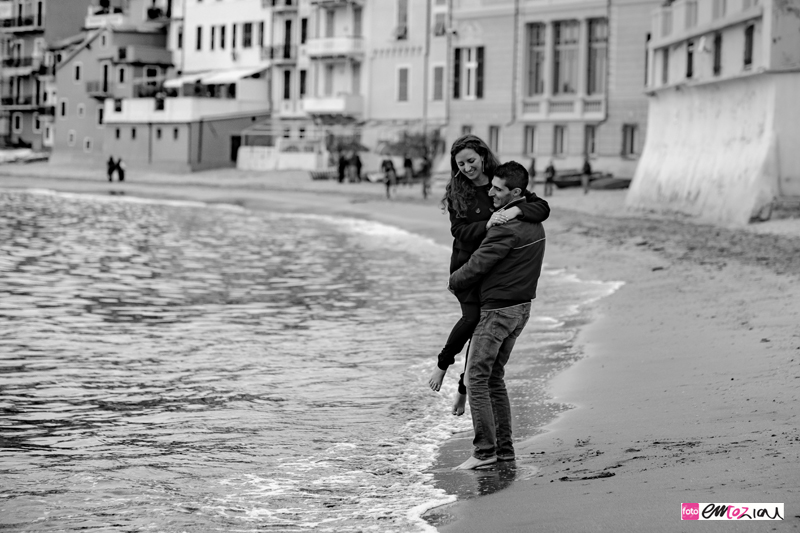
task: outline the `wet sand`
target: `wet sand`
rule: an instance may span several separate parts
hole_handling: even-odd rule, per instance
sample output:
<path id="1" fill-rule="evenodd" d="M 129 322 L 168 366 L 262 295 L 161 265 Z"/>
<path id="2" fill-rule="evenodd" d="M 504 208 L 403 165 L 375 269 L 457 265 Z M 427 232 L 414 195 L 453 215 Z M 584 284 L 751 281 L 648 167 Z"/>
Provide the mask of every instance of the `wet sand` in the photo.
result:
<path id="1" fill-rule="evenodd" d="M 800 219 L 780 220 L 742 229 L 725 229 L 650 213 L 629 213 L 623 208 L 625 191 L 593 191 L 587 196 L 574 189 L 557 191 L 550 199 L 553 212 L 545 224 L 548 234 L 547 265 L 572 271 L 582 278 L 624 282 L 622 289 L 593 305 L 595 321 L 583 329 L 577 342 L 585 357 L 552 380 L 550 391 L 555 401 L 575 405 L 546 427 L 544 433 L 517 445 L 518 463 L 506 489 L 430 511 L 428 516 L 442 532 L 524 531 L 689 531 L 680 520 L 680 502 L 785 502 L 787 519 L 781 523 L 706 523 L 703 530 L 736 531 L 800 529 L 800 430 L 798 420 L 800 388 Z M 312 182 L 306 173 L 255 174 L 226 171 L 174 177 L 151 174 L 132 175 L 128 183 L 105 183 L 102 172 L 81 174 L 37 164 L 21 167 L 0 167 L 0 187 L 33 187 L 85 193 L 119 194 L 232 203 L 258 208 L 356 216 L 392 224 L 450 245 L 448 222 L 437 206 L 442 184 L 435 186 L 433 198 L 423 201 L 418 189 L 400 187 L 397 200 L 385 201 L 382 185 Z M 465 473 L 464 484 L 477 484 L 486 473 Z"/>

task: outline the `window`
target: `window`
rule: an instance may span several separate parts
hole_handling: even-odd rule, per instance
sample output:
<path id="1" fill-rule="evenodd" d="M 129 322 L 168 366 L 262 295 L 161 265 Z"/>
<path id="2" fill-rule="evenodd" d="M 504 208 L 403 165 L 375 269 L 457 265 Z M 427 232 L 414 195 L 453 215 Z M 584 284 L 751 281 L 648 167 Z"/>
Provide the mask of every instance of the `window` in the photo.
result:
<path id="1" fill-rule="evenodd" d="M 495 153 L 497 153 L 499 148 L 500 126 L 489 126 L 488 144 L 490 149 Z"/>
<path id="2" fill-rule="evenodd" d="M 527 72 L 527 96 L 539 95 L 544 93 L 544 73 L 545 51 L 545 25 L 541 23 L 527 24 L 527 41 L 528 45 Z"/>
<path id="3" fill-rule="evenodd" d="M 21 133 L 22 131 L 22 115 L 18 113 L 15 113 L 12 118 L 13 124 L 13 129 L 14 133 Z"/>
<path id="4" fill-rule="evenodd" d="M 462 135 L 472 134 L 472 126 L 470 125 L 462 125 L 461 132 Z"/>
<path id="5" fill-rule="evenodd" d="M 562 125 L 554 125 L 554 142 L 553 151 L 554 155 L 564 155 L 566 152 L 566 145 L 567 141 L 566 136 L 566 126 Z"/>
<path id="6" fill-rule="evenodd" d="M 253 24 L 248 22 L 243 24 L 243 42 L 242 44 L 243 48 L 251 48 L 253 43 L 252 35 L 253 31 Z"/>
<path id="7" fill-rule="evenodd" d="M 722 62 L 722 34 L 719 32 L 715 34 L 713 44 L 714 47 L 713 52 L 713 74 L 716 76 L 721 74 Z"/>
<path id="8" fill-rule="evenodd" d="M 42 122 L 39 113 L 34 112 L 33 114 L 32 121 L 32 131 L 35 133 L 41 133 L 42 129 Z"/>
<path id="9" fill-rule="evenodd" d="M 126 71 L 124 67 L 120 66 L 119 68 L 118 66 L 118 82 L 119 84 L 123 84 L 125 83 L 126 75 Z"/>
<path id="10" fill-rule="evenodd" d="M 117 112 L 122 112 L 123 102 L 122 104 L 122 99 L 115 99 L 114 102 L 114 111 Z"/>
<path id="11" fill-rule="evenodd" d="M 299 71 L 299 94 L 300 98 L 304 97 L 306 94 L 307 72 L 304 68 Z"/>
<path id="12" fill-rule="evenodd" d="M 159 141 L 162 137 L 162 128 L 156 128 L 156 139 L 159 139 Z"/>
<path id="13" fill-rule="evenodd" d="M 216 27 L 212 25 L 210 28 L 210 34 L 209 47 L 210 51 L 215 49 L 216 31 Z"/>
<path id="14" fill-rule="evenodd" d="M 304 127 L 299 127 L 298 130 L 298 138 L 302 139 L 305 138 L 305 133 L 306 131 Z"/>
<path id="15" fill-rule="evenodd" d="M 335 12 L 331 9 L 326 9 L 325 28 L 325 37 L 330 38 L 334 37 L 335 21 Z"/>
<path id="16" fill-rule="evenodd" d="M 74 146 L 76 141 L 76 134 L 75 130 L 69 130 L 68 135 L 68 145 L 70 146 Z"/>
<path id="17" fill-rule="evenodd" d="M 202 28 L 201 26 L 197 26 L 196 31 L 196 50 L 200 51 L 201 49 L 202 51 Z"/>
<path id="18" fill-rule="evenodd" d="M 665 46 L 662 50 L 662 73 L 661 80 L 662 84 L 666 85 L 669 81 L 669 48 Z"/>
<path id="19" fill-rule="evenodd" d="M 183 29 L 182 27 L 178 29 L 177 38 L 177 48 L 182 50 L 183 46 Z"/>
<path id="20" fill-rule="evenodd" d="M 686 78 L 693 78 L 694 66 L 694 41 L 689 40 L 691 41 L 687 41 L 686 48 Z"/>
<path id="21" fill-rule="evenodd" d="M 76 83 L 81 81 L 81 70 L 82 64 L 78 63 L 74 65 L 74 82 L 77 82 Z"/>
<path id="22" fill-rule="evenodd" d="M 219 26 L 220 32 L 220 49 L 225 49 L 226 45 L 226 26 L 224 25 Z"/>
<path id="23" fill-rule="evenodd" d="M 354 5 L 353 8 L 353 37 L 362 37 L 363 25 L 363 12 L 361 7 Z"/>
<path id="24" fill-rule="evenodd" d="M 745 30 L 744 62 L 744 68 L 748 69 L 752 66 L 753 58 L 754 30 L 754 25 L 748 25 Z"/>
<path id="25" fill-rule="evenodd" d="M 483 99 L 483 94 L 484 50 L 484 47 L 464 48 L 454 48 L 454 99 Z"/>
<path id="26" fill-rule="evenodd" d="M 259 24 L 258 30 L 259 36 L 258 46 L 263 48 L 263 47 L 265 43 L 265 24 L 262 20 Z"/>
<path id="27" fill-rule="evenodd" d="M 301 18 L 300 35 L 300 44 L 305 44 L 307 40 L 308 34 L 308 18 Z"/>
<path id="28" fill-rule="evenodd" d="M 291 71 L 287 69 L 283 71 L 283 100 L 291 100 Z"/>
<path id="29" fill-rule="evenodd" d="M 232 50 L 236 48 L 237 44 L 237 26 L 234 22 L 234 24 L 232 24 L 231 39 L 231 48 Z"/>
<path id="30" fill-rule="evenodd" d="M 135 127 L 131 129 L 131 140 L 136 140 L 137 131 Z"/>
<path id="31" fill-rule="evenodd" d="M 174 140 L 178 140 L 179 136 L 179 130 L 178 128 L 174 128 L 173 131 L 173 138 Z"/>
<path id="32" fill-rule="evenodd" d="M 713 19 L 717 19 L 721 18 L 725 16 L 727 11 L 726 0 L 713 0 L 712 11 L 712 15 Z"/>
<path id="33" fill-rule="evenodd" d="M 84 118 L 85 114 L 85 105 L 81 103 L 80 102 L 77 106 L 77 117 L 80 118 Z"/>
<path id="34" fill-rule="evenodd" d="M 115 131 L 115 137 L 118 141 L 121 137 L 121 132 L 120 128 L 116 128 Z"/>
<path id="35" fill-rule="evenodd" d="M 446 13 L 436 13 L 434 16 L 434 20 L 433 35 L 437 37 L 445 36 L 447 31 L 446 26 Z"/>
<path id="36" fill-rule="evenodd" d="M 536 127 L 531 125 L 527 125 L 524 129 L 524 145 L 523 149 L 524 153 L 528 154 L 532 154 L 536 152 Z"/>
<path id="37" fill-rule="evenodd" d="M 586 156 L 595 155 L 596 153 L 596 125 L 585 125 L 584 149 L 584 153 Z"/>
<path id="38" fill-rule="evenodd" d="M 433 66 L 433 83 L 432 100 L 437 101 L 442 101 L 444 98 L 444 66 Z"/>
<path id="39" fill-rule="evenodd" d="M 395 30 L 395 36 L 397 40 L 405 40 L 408 36 L 408 0 L 398 0 L 398 7 L 397 26 Z"/>
<path id="40" fill-rule="evenodd" d="M 608 37 L 608 23 L 606 19 L 593 19 L 589 21 L 589 40 L 587 92 L 590 95 L 605 93 Z"/>
<path id="41" fill-rule="evenodd" d="M 106 48 L 107 46 L 107 36 L 105 33 L 101 35 L 101 46 L 102 48 Z"/>
<path id="42" fill-rule="evenodd" d="M 332 96 L 333 94 L 334 65 L 329 63 L 325 65 L 324 76 L 324 89 L 324 96 Z"/>
<path id="43" fill-rule="evenodd" d="M 409 67 L 398 67 L 397 90 L 397 100 L 400 102 L 409 102 Z"/>
<path id="44" fill-rule="evenodd" d="M 561 21 L 553 24 L 555 41 L 554 59 L 554 82 L 553 91 L 554 95 L 565 94 L 574 94 L 576 90 L 578 58 L 579 26 L 578 21 Z"/>
<path id="45" fill-rule="evenodd" d="M 637 134 L 637 125 L 633 124 L 623 124 L 623 140 L 622 155 L 626 157 L 635 156 L 636 152 Z"/>
<path id="46" fill-rule="evenodd" d="M 87 136 L 84 140 L 83 148 L 84 152 L 88 153 L 92 151 L 93 143 L 92 144 L 92 139 L 88 137 Z"/>
<path id="47" fill-rule="evenodd" d="M 644 66 L 645 64 L 644 73 L 644 84 L 645 86 L 649 85 L 650 81 L 650 65 L 649 63 L 650 59 L 649 54 L 651 38 L 651 33 L 648 32 L 646 36 L 646 41 L 644 49 Z"/>
<path id="48" fill-rule="evenodd" d="M 59 112 L 60 117 L 64 118 L 67 116 L 67 112 L 68 106 L 67 107 L 68 101 L 65 99 L 61 99 L 59 103 L 60 103 L 60 114 Z"/>
<path id="49" fill-rule="evenodd" d="M 291 132 L 290 128 L 286 127 L 283 130 L 283 138 L 287 138 L 287 139 L 291 137 Z"/>
<path id="50" fill-rule="evenodd" d="M 103 107 L 99 107 L 98 109 L 97 107 L 97 120 L 96 122 L 98 126 L 103 126 L 104 124 L 104 109 Z"/>

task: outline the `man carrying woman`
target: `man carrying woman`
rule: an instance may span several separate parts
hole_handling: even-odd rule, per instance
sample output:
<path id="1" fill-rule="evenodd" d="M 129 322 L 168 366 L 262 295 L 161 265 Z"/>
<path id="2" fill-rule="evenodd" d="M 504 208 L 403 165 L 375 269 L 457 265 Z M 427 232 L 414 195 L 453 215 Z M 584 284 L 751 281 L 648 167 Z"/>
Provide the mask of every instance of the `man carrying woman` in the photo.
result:
<path id="1" fill-rule="evenodd" d="M 454 241 L 450 264 L 451 274 L 467 263 L 472 255 L 478 249 L 491 226 L 504 224 L 513 219 L 518 219 L 524 223 L 539 224 L 548 218 L 550 211 L 548 203 L 533 193 L 522 191 L 524 200 L 506 209 L 495 211 L 493 199 L 489 195 L 493 176 L 500 163 L 487 145 L 478 137 L 470 134 L 461 137 L 454 142 L 451 148 L 451 177 L 442 200 L 442 207 L 448 211 Z M 472 335 L 480 319 L 480 284 L 454 291 L 461 307 L 462 316 L 454 326 L 438 358 L 437 364 L 428 381 L 430 389 L 439 392 L 448 367 L 455 362 L 455 356 L 460 353 Z M 466 402 L 466 390 L 462 373 L 452 411 L 455 416 L 463 415 Z"/>

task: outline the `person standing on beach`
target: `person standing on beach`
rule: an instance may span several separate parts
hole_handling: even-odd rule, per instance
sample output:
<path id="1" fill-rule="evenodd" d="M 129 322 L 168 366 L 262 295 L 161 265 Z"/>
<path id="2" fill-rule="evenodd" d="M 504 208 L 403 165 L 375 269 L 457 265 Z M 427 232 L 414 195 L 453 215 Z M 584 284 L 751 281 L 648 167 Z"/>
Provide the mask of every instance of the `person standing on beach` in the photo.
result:
<path id="1" fill-rule="evenodd" d="M 121 182 L 125 180 L 125 174 L 126 166 L 121 157 L 117 160 L 115 167 L 118 175 L 118 180 Z"/>
<path id="2" fill-rule="evenodd" d="M 391 159 L 387 157 L 381 164 L 381 169 L 384 174 L 384 182 L 386 189 L 386 198 L 391 200 L 391 195 L 392 189 L 396 188 L 396 183 L 397 179 L 396 172 L 394 165 Z"/>
<path id="3" fill-rule="evenodd" d="M 107 169 L 107 178 L 109 182 L 113 182 L 113 177 L 117 167 L 117 165 L 113 157 L 114 156 L 110 156 L 106 163 Z"/>
<path id="4" fill-rule="evenodd" d="M 495 213 L 493 207 L 493 201 L 489 193 L 492 179 L 499 162 L 485 142 L 475 135 L 466 135 L 456 139 L 450 150 L 451 177 L 441 202 L 442 208 L 448 212 L 451 226 L 451 233 L 454 238 L 450 264 L 451 274 L 468 262 L 473 252 L 478 249 L 492 226 L 503 224 L 513 219 L 532 224 L 541 223 L 549 217 L 550 209 L 548 203 L 534 194 L 524 191 L 525 201 Z M 455 363 L 455 356 L 460 353 L 472 336 L 480 318 L 480 303 L 478 286 L 454 292 L 461 308 L 462 315 L 453 328 L 437 359 L 437 364 L 430 376 L 428 383 L 433 391 L 439 392 L 448 367 Z M 461 373 L 452 412 L 456 416 L 463 415 L 466 402 L 466 390 Z"/>
<path id="5" fill-rule="evenodd" d="M 472 469 L 502 461 L 511 461 L 515 459 L 512 435 L 510 403 L 504 381 L 505 369 L 516 341 L 530 317 L 531 302 L 535 297 L 545 251 L 545 235 L 542 223 L 526 224 L 515 219 L 505 224 L 492 226 L 478 249 L 473 253 L 468 262 L 450 275 L 448 287 L 453 293 L 475 287 L 480 287 L 480 320 L 474 332 L 467 363 L 467 388 L 475 436 L 473 441 L 474 449 L 472 456 L 455 469 Z M 524 194 L 529 180 L 527 171 L 521 164 L 512 161 L 497 167 L 489 193 L 499 213 L 525 202 Z"/>
<path id="6" fill-rule="evenodd" d="M 582 169 L 581 180 L 584 194 L 588 194 L 591 175 L 592 173 L 592 169 L 589 162 L 588 157 L 585 157 Z"/>
<path id="7" fill-rule="evenodd" d="M 545 170 L 545 177 L 544 196 L 551 196 L 553 192 L 554 180 L 556 173 L 552 160 L 551 159 L 548 165 Z"/>

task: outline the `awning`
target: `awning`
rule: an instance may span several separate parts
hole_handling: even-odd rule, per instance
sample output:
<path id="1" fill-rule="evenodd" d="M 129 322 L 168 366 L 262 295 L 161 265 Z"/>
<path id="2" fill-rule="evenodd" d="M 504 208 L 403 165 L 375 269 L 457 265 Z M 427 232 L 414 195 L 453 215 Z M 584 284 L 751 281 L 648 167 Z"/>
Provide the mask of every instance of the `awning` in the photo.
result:
<path id="1" fill-rule="evenodd" d="M 256 67 L 233 69 L 221 71 L 214 71 L 202 77 L 202 83 L 206 85 L 213 85 L 228 84 L 264 71 L 269 67 L 265 66 Z"/>
<path id="2" fill-rule="evenodd" d="M 210 73 L 206 71 L 202 72 L 184 75 L 180 77 L 167 80 L 162 85 L 167 88 L 180 88 L 187 84 L 193 84 L 200 80 L 205 76 Z"/>

